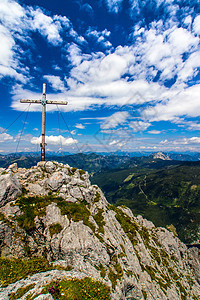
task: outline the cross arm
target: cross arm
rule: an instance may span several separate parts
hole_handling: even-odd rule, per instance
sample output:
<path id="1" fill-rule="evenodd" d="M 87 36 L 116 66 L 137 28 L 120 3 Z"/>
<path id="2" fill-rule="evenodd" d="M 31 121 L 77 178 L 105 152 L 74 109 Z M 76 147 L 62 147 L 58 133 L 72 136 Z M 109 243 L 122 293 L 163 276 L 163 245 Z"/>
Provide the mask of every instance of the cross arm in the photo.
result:
<path id="1" fill-rule="evenodd" d="M 41 103 L 41 100 L 34 100 L 24 99 L 20 99 L 20 102 L 23 103 Z"/>
<path id="2" fill-rule="evenodd" d="M 63 100 L 58 101 L 48 100 L 45 102 L 48 104 L 53 104 L 62 105 L 66 105 L 69 103 L 66 101 L 61 101 Z"/>
<path id="3" fill-rule="evenodd" d="M 45 103 L 48 104 L 52 104 L 63 105 L 67 105 L 68 103 L 67 101 L 63 101 L 59 100 L 61 101 L 46 100 Z M 40 103 L 41 105 L 42 101 L 40 100 L 35 100 L 25 99 L 21 99 L 20 102 L 23 103 Z"/>

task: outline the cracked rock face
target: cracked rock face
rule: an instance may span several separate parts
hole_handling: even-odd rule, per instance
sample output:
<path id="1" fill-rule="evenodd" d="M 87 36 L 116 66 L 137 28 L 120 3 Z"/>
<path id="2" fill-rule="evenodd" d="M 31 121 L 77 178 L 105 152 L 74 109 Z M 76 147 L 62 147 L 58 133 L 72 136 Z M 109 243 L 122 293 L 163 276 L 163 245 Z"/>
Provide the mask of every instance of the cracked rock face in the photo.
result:
<path id="1" fill-rule="evenodd" d="M 22 187 L 17 177 L 9 169 L 9 171 L 4 173 L 3 171 L 1 175 L 0 176 L 0 207 L 4 206 L 4 205 L 12 200 L 14 200 L 19 196 L 21 195 L 22 191 Z"/>
<path id="2" fill-rule="evenodd" d="M 35 282 L 35 286 L 21 299 L 30 293 L 38 296 L 34 299 L 52 299 L 52 295 L 36 295 L 43 290 L 42 286 L 54 280 L 64 278 L 78 278 L 91 277 L 95 280 L 99 280 L 111 287 L 111 299 L 115 300 L 128 299 L 160 299 L 164 300 L 185 299 L 198 299 L 200 294 L 200 269 L 199 252 L 197 248 L 189 249 L 171 232 L 164 228 L 156 228 L 153 223 L 144 219 L 140 216 L 134 217 L 130 209 L 123 206 L 117 208 L 109 204 L 98 187 L 90 184 L 88 173 L 69 166 L 53 162 L 41 162 L 29 170 L 12 165 L 6 170 L 1 170 L 0 183 L 0 249 L 1 257 L 14 257 L 23 258 L 29 256 L 41 256 L 45 257 L 56 266 L 64 267 L 71 266 L 71 271 L 54 270 L 36 274 L 11 284 L 6 287 L 0 287 L 0 299 L 9 299 L 9 294 L 29 285 Z"/>

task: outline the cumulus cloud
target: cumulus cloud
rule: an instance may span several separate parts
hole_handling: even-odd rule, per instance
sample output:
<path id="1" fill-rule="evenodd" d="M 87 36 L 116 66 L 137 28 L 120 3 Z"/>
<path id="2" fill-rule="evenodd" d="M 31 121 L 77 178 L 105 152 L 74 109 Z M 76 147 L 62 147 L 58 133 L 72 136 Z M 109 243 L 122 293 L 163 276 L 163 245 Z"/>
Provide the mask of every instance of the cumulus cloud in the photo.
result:
<path id="1" fill-rule="evenodd" d="M 35 42 L 32 38 L 30 32 L 37 32 L 44 37 L 47 43 L 56 46 L 60 45 L 63 41 L 62 34 L 64 30 L 76 41 L 84 41 L 83 37 L 79 36 L 66 16 L 53 15 L 53 16 L 48 15 L 45 11 L 39 8 L 34 8 L 30 6 L 22 7 L 17 1 L 11 0 L 2 0 L 0 7 L 0 37 L 1 41 L 0 58 L 0 78 L 4 76 L 10 76 L 23 83 L 26 83 L 31 77 L 29 68 L 24 63 L 24 56 L 28 57 L 28 51 L 24 51 L 24 46 L 30 45 L 33 46 Z"/>
<path id="2" fill-rule="evenodd" d="M 129 113 L 124 111 L 120 112 L 117 112 L 110 116 L 111 117 L 106 118 L 106 119 L 102 125 L 101 123 L 101 129 L 108 129 L 115 128 L 119 125 L 121 125 L 126 122 L 127 118 L 129 117 Z"/>
<path id="3" fill-rule="evenodd" d="M 97 30 L 90 27 L 89 28 L 86 33 L 87 37 L 89 37 L 95 39 L 97 42 L 98 43 L 102 45 L 106 48 L 109 48 L 113 45 L 107 40 L 111 33 L 109 30 L 105 29 L 102 31 L 97 31 Z"/>
<path id="4" fill-rule="evenodd" d="M 193 71 L 199 64 L 198 59 L 191 59 L 191 63 L 183 59 L 183 54 L 188 52 L 188 57 L 194 53 L 198 50 L 199 38 L 195 36 L 192 32 L 184 28 L 180 28 L 175 24 L 169 28 L 165 29 L 163 22 L 161 20 L 156 23 L 152 23 L 149 30 L 136 26 L 135 29 L 134 36 L 137 37 L 137 48 L 135 51 L 138 57 L 139 68 L 135 65 L 132 69 L 132 73 L 136 76 L 148 77 L 154 79 L 159 72 L 159 77 L 156 79 L 162 84 L 166 80 L 177 76 L 177 81 L 181 75 L 180 80 L 188 79 L 182 76 L 182 70 L 188 62 L 187 69 L 191 67 Z M 189 75 L 191 77 L 191 71 Z"/>
<path id="5" fill-rule="evenodd" d="M 3 134 L 0 134 L 0 143 L 3 143 L 8 141 L 12 141 L 13 139 L 13 137 L 9 134 L 5 133 L 1 133 Z"/>
<path id="6" fill-rule="evenodd" d="M 46 136 L 45 139 L 46 143 L 52 145 L 57 145 L 62 144 L 63 146 L 67 146 L 69 145 L 78 143 L 79 142 L 75 139 L 71 138 L 66 138 L 60 135 L 59 136 L 55 136 L 51 135 L 52 136 Z M 31 143 L 34 144 L 40 144 L 42 140 L 42 139 L 41 135 L 40 137 L 34 137 L 31 139 Z"/>
<path id="7" fill-rule="evenodd" d="M 192 117 L 196 117 L 200 115 L 200 103 L 199 98 L 200 90 L 200 86 L 199 84 L 189 87 L 182 87 L 179 91 L 176 89 L 172 89 L 168 94 L 168 100 L 162 102 L 155 105 L 156 106 L 146 108 L 143 113 L 150 121 L 159 121 L 163 120 L 166 121 L 170 120 L 172 121 L 176 121 L 177 117 L 183 116 Z"/>
<path id="8" fill-rule="evenodd" d="M 140 121 L 132 121 L 129 123 L 129 127 L 133 129 L 134 132 L 143 131 L 145 131 L 150 125 L 151 127 L 151 123 Z"/>
<path id="9" fill-rule="evenodd" d="M 193 25 L 193 29 L 196 34 L 200 35 L 200 15 L 196 16 L 196 18 L 194 20 Z"/>
<path id="10" fill-rule="evenodd" d="M 32 14 L 33 18 L 32 25 L 33 30 L 37 30 L 42 34 L 40 35 L 46 36 L 48 41 L 54 45 L 57 45 L 61 43 L 62 41 L 62 39 L 59 33 L 61 26 L 59 22 L 55 22 L 51 17 L 46 15 L 38 8 L 39 9 L 33 10 L 32 8 Z"/>
<path id="11" fill-rule="evenodd" d="M 8 0 L 1 0 L 0 11 L 0 16 L 1 22 L 8 25 L 6 26 L 12 29 L 14 25 L 20 25 L 20 27 L 22 26 L 21 21 L 25 14 L 25 12 L 22 6 L 19 5 L 16 1 Z M 15 28 L 18 29 L 20 28 Z"/>
<path id="12" fill-rule="evenodd" d="M 64 91 L 65 89 L 64 82 L 62 81 L 61 80 L 59 76 L 49 75 L 44 75 L 43 77 L 48 80 L 48 81 L 51 85 L 54 90 L 59 91 Z"/>
<path id="13" fill-rule="evenodd" d="M 11 32 L 10 31 L 6 26 L 0 24 L 0 38 L 1 42 L 0 53 L 0 77 L 8 76 L 13 77 L 17 80 L 19 80 L 24 83 L 26 82 L 25 78 L 23 74 L 23 72 L 19 72 L 18 67 L 18 62 L 15 56 L 15 48 L 16 44 Z M 0 22 L 3 18 L 1 7 L 0 9 Z"/>

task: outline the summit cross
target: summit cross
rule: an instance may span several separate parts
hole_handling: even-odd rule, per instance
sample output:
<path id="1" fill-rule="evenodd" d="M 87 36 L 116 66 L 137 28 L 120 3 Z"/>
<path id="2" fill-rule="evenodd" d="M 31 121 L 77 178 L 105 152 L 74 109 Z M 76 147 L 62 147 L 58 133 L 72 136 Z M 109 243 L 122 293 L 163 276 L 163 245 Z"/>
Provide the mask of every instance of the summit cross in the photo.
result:
<path id="1" fill-rule="evenodd" d="M 45 128 L 46 110 L 46 104 L 66 105 L 69 103 L 66 101 L 57 101 L 47 100 L 46 97 L 46 83 L 43 83 L 43 93 L 42 98 L 41 100 L 37 100 L 21 99 L 20 102 L 23 103 L 28 103 L 32 104 L 33 103 L 38 104 L 38 103 L 42 104 L 42 142 L 40 143 L 41 151 L 41 161 L 45 161 L 45 146 L 47 145 L 45 142 Z"/>

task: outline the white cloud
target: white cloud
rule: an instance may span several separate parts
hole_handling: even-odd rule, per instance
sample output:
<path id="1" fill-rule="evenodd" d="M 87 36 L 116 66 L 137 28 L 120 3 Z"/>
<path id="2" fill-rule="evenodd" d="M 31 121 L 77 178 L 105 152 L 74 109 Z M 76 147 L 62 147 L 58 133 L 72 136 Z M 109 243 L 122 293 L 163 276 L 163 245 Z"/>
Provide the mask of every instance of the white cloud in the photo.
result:
<path id="1" fill-rule="evenodd" d="M 44 75 L 43 77 L 48 80 L 48 81 L 51 85 L 54 90 L 59 91 L 64 91 L 65 89 L 64 84 L 63 80 L 62 82 L 59 76 L 49 75 Z"/>
<path id="2" fill-rule="evenodd" d="M 109 11 L 116 13 L 118 13 L 118 11 L 119 11 L 123 0 L 105 0 L 106 3 L 108 7 Z"/>
<path id="3" fill-rule="evenodd" d="M 17 80 L 21 80 L 20 81 L 25 83 L 25 79 L 22 73 L 20 75 L 20 72 L 16 71 L 17 67 L 17 60 L 15 57 L 15 52 L 14 48 L 15 46 L 15 42 L 10 32 L 7 28 L 0 24 L 0 38 L 1 42 L 0 53 L 0 77 L 8 76 L 13 77 Z"/>
<path id="4" fill-rule="evenodd" d="M 109 142 L 109 146 L 117 146 L 121 147 L 123 145 L 121 141 L 122 140 L 111 140 L 113 141 Z"/>
<path id="5" fill-rule="evenodd" d="M 32 25 L 33 30 L 38 30 L 41 34 L 42 35 L 47 37 L 48 41 L 54 45 L 57 45 L 61 43 L 62 41 L 62 39 L 59 33 L 61 26 L 59 22 L 55 22 L 52 18 L 44 14 L 41 9 L 37 8 L 39 9 L 34 10 L 32 9 L 33 22 Z"/>
<path id="6" fill-rule="evenodd" d="M 173 54 L 173 52 L 176 54 L 181 54 L 185 52 L 188 52 L 192 47 L 196 48 L 197 44 L 198 46 L 199 39 L 196 37 L 191 33 L 185 29 L 183 28 L 176 28 L 176 27 L 171 29 L 173 30 L 171 31 L 168 36 L 169 38 L 169 43 L 172 47 L 171 48 Z"/>
<path id="7" fill-rule="evenodd" d="M 97 31 L 97 30 L 90 27 L 89 28 L 86 33 L 87 37 L 91 37 L 96 39 L 98 43 L 102 45 L 106 48 L 109 48 L 113 45 L 106 39 L 110 36 L 111 32 L 109 30 L 105 29 L 102 31 Z"/>
<path id="8" fill-rule="evenodd" d="M 79 36 L 77 32 L 72 28 L 74 27 L 72 27 L 69 32 L 69 35 L 73 37 L 74 39 L 78 44 L 82 44 L 86 42 L 83 36 Z"/>
<path id="9" fill-rule="evenodd" d="M 196 51 L 191 54 L 186 61 L 183 66 L 179 73 L 179 78 L 181 81 L 185 81 L 192 78 L 193 77 L 198 73 L 198 69 L 200 66 L 200 55 L 199 51 Z"/>
<path id="10" fill-rule="evenodd" d="M 70 138 L 66 138 L 60 135 L 59 136 L 55 136 L 51 135 L 52 136 L 46 136 L 45 139 L 46 143 L 52 145 L 58 145 L 62 144 L 62 146 L 67 146 L 73 144 L 78 143 L 79 142 L 75 139 Z M 34 144 L 40 144 L 42 139 L 41 135 L 40 137 L 34 137 L 31 139 L 31 143 Z"/>
<path id="11" fill-rule="evenodd" d="M 13 139 L 13 137 L 9 134 L 5 133 L 1 133 L 3 134 L 0 134 L 0 143 L 3 143 L 8 141 L 12 141 Z"/>
<path id="12" fill-rule="evenodd" d="M 163 120 L 166 121 L 170 120 L 172 121 L 176 121 L 177 117 L 183 116 L 192 117 L 196 117 L 200 115 L 200 103 L 199 99 L 200 89 L 200 85 L 195 85 L 190 87 L 180 87 L 180 89 L 173 89 L 166 94 L 169 100 L 164 101 L 161 103 L 159 103 L 153 107 L 146 108 L 143 112 L 147 119 L 151 121 L 159 121 Z"/>
<path id="13" fill-rule="evenodd" d="M 160 142 L 160 144 L 169 145 L 185 145 L 196 144 L 200 144 L 200 137 L 192 137 L 190 138 L 183 138 L 175 140 L 167 140 L 167 139 L 163 141 Z"/>
<path id="14" fill-rule="evenodd" d="M 161 133 L 161 131 L 157 130 L 150 130 L 152 131 L 148 131 L 148 133 L 153 134 L 155 134 L 156 135 Z"/>
<path id="15" fill-rule="evenodd" d="M 178 28 L 176 24 L 173 25 L 169 28 L 165 29 L 163 22 L 161 21 L 152 23 L 150 29 L 141 28 L 137 25 L 135 28 L 134 36 L 137 37 L 137 49 L 135 49 L 135 54 L 136 52 L 139 65 L 133 65 L 132 72 L 136 78 L 136 76 L 143 77 L 151 77 L 153 80 L 159 70 L 160 74 L 159 79 L 163 85 L 163 81 L 167 79 L 171 79 L 177 75 L 179 80 L 179 74 L 184 67 L 187 62 L 187 58 L 184 62 L 183 58 L 183 54 L 187 52 L 191 54 L 197 51 L 198 48 L 199 38 L 195 36 L 192 32 L 183 28 Z M 199 63 L 196 59 L 195 64 L 193 61 L 193 68 L 198 67 Z"/>
<path id="16" fill-rule="evenodd" d="M 23 18 L 25 13 L 23 8 L 15 1 L 5 0 L 1 0 L 0 11 L 0 20 L 1 20 L 3 24 L 7 24 L 8 27 L 12 28 L 14 24 L 15 25 L 20 25 L 21 27 L 21 18 Z"/>
<path id="17" fill-rule="evenodd" d="M 150 125 L 151 127 L 151 123 L 140 121 L 132 121 L 129 123 L 129 127 L 133 129 L 134 132 L 143 131 L 145 131 Z"/>
<path id="18" fill-rule="evenodd" d="M 178 125 L 178 127 L 182 127 L 187 129 L 188 130 L 193 131 L 197 130 L 198 132 L 200 129 L 200 123 L 199 123 L 196 121 L 188 121 L 187 119 L 181 118 L 177 118 L 172 122 Z"/>
<path id="19" fill-rule="evenodd" d="M 193 25 L 193 29 L 196 34 L 200 35 L 200 15 L 196 16 L 196 18 L 194 20 Z"/>
<path id="20" fill-rule="evenodd" d="M 30 33 L 36 31 L 40 33 L 48 43 L 58 47 L 63 41 L 61 34 L 64 30 L 69 36 L 71 31 L 73 31 L 72 37 L 74 37 L 75 41 L 79 41 L 83 42 L 84 38 L 78 35 L 73 29 L 73 27 L 68 18 L 64 16 L 55 15 L 51 16 L 47 15 L 42 9 L 29 6 L 23 7 L 16 1 L 8 0 L 0 0 L 0 38 L 1 42 L 0 57 L 0 77 L 7 76 L 13 77 L 17 80 L 26 83 L 31 77 L 29 73 L 30 71 L 28 67 L 24 63 L 24 57 L 30 55 L 30 59 L 32 59 L 30 52 L 31 48 L 25 52 L 23 46 L 26 45 L 36 46 L 37 49 L 39 47 L 33 43 L 37 40 L 33 40 Z"/>
<path id="21" fill-rule="evenodd" d="M 84 128 L 86 127 L 81 124 L 76 124 L 75 127 L 79 129 L 86 129 Z"/>
<path id="22" fill-rule="evenodd" d="M 101 123 L 101 129 L 108 129 L 115 128 L 119 125 L 121 125 L 126 122 L 127 118 L 129 117 L 129 113 L 124 111 L 120 112 L 117 112 L 110 116 L 111 117 L 106 118 L 106 119 L 102 125 Z"/>

